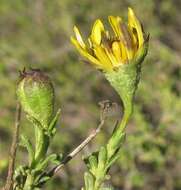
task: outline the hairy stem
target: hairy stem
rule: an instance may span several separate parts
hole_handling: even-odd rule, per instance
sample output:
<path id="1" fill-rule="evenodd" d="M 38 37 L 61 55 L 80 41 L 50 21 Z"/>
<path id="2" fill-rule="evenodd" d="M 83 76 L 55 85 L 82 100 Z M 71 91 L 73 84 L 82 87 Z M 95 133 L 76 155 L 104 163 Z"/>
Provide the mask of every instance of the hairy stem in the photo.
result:
<path id="1" fill-rule="evenodd" d="M 25 184 L 23 189 L 26 190 L 32 190 L 33 189 L 34 177 L 32 174 L 29 174 L 27 177 Z"/>
<path id="2" fill-rule="evenodd" d="M 36 145 L 35 156 L 35 165 L 42 159 L 44 159 L 46 155 L 49 145 L 49 138 L 45 133 L 42 128 L 41 128 L 37 126 L 35 126 L 35 133 L 36 143 L 35 147 Z"/>

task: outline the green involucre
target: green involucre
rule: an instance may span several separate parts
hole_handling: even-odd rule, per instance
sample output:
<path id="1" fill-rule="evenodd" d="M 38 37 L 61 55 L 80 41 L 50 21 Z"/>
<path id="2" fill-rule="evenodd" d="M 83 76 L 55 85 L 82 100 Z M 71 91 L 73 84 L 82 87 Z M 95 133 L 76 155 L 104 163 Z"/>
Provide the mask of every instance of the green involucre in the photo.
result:
<path id="1" fill-rule="evenodd" d="M 51 122 L 54 106 L 54 91 L 53 86 L 50 80 L 45 74 L 40 71 L 34 70 L 31 71 L 22 73 L 22 77 L 17 87 L 17 93 L 18 99 L 20 102 L 24 110 L 29 116 L 34 118 L 38 121 L 39 121 L 42 126 L 46 128 L 49 126 L 50 120 Z"/>
<path id="2" fill-rule="evenodd" d="M 148 38 L 145 42 L 143 46 L 137 53 L 134 59 L 129 62 L 130 63 L 120 65 L 118 69 L 117 70 L 105 73 L 105 75 L 106 79 L 110 82 L 111 86 L 116 90 L 123 102 L 124 108 L 125 110 L 123 111 L 128 113 L 126 114 L 130 115 L 132 113 L 133 103 L 133 99 L 139 82 L 141 71 L 141 64 L 147 54 L 148 47 L 148 43 L 149 35 Z"/>

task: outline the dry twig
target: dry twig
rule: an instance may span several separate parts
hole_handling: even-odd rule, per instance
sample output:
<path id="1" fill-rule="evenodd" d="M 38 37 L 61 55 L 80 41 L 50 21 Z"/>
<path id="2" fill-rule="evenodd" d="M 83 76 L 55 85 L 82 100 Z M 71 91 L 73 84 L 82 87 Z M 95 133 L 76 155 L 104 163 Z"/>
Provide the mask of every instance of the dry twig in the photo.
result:
<path id="1" fill-rule="evenodd" d="M 3 189 L 4 190 L 12 190 L 13 184 L 13 178 L 15 163 L 16 154 L 18 141 L 19 134 L 19 130 L 21 114 L 21 107 L 19 103 L 17 103 L 16 111 L 15 122 L 15 126 L 13 135 L 13 139 L 10 151 L 9 162 L 8 173 L 5 186 Z"/>
<path id="2" fill-rule="evenodd" d="M 109 112 L 112 106 L 111 107 L 112 103 L 110 101 L 106 100 L 99 103 L 100 107 L 100 123 L 97 128 L 97 129 L 92 132 L 83 142 L 79 145 L 70 153 L 65 157 L 61 164 L 54 167 L 48 174 L 49 176 L 53 176 L 54 175 L 66 164 L 71 160 L 82 150 L 86 147 L 89 142 L 93 140 L 100 131 L 108 115 L 107 116 L 107 112 Z"/>
<path id="3" fill-rule="evenodd" d="M 101 120 L 100 124 L 99 125 L 96 130 L 93 131 L 83 142 L 79 145 L 70 153 L 65 157 L 61 164 L 56 166 L 49 172 L 49 176 L 53 176 L 54 175 L 66 164 L 72 159 L 82 150 L 83 150 L 90 141 L 93 140 L 100 131 L 102 127 L 104 124 L 105 120 Z"/>
<path id="4" fill-rule="evenodd" d="M 117 108 L 117 104 L 112 102 L 108 100 L 107 100 L 99 103 L 100 109 L 100 123 L 97 128 L 97 129 L 92 132 L 83 142 L 79 145 L 70 153 L 65 157 L 61 164 L 54 167 L 48 174 L 49 176 L 53 176 L 54 175 L 66 164 L 71 160 L 82 150 L 86 147 L 89 142 L 93 140 L 100 131 L 105 122 L 106 118 L 110 115 L 112 115 L 113 109 L 116 105 Z"/>

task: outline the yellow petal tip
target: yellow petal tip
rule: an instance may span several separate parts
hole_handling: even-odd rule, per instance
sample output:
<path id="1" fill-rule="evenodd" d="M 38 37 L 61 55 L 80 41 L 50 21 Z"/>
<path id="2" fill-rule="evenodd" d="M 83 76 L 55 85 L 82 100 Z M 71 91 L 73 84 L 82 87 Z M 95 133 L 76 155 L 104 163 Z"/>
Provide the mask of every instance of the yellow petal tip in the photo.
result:
<path id="1" fill-rule="evenodd" d="M 85 48 L 85 44 L 80 33 L 78 28 L 75 26 L 73 28 L 75 35 L 76 39 L 80 45 L 84 48 Z"/>
<path id="2" fill-rule="evenodd" d="M 134 12 L 132 8 L 130 7 L 128 7 L 128 14 L 133 15 L 134 15 Z"/>
<path id="3" fill-rule="evenodd" d="M 75 34 L 76 35 L 79 30 L 78 29 L 76 25 L 75 27 L 74 25 L 73 30 Z"/>
<path id="4" fill-rule="evenodd" d="M 97 19 L 94 24 L 93 27 L 90 39 L 95 43 L 99 45 L 101 41 L 101 35 L 104 30 L 104 26 L 101 20 L 99 19 Z"/>

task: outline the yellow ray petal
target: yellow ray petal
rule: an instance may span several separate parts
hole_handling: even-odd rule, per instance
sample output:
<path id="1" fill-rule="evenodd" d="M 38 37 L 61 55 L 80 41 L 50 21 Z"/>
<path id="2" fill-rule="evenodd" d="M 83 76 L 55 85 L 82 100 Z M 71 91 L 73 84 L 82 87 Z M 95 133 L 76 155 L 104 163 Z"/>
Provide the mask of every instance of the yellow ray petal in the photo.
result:
<path id="1" fill-rule="evenodd" d="M 92 42 L 90 38 L 88 38 L 88 43 L 90 48 L 94 47 L 93 46 Z"/>
<path id="2" fill-rule="evenodd" d="M 118 61 L 112 51 L 108 51 L 108 49 L 105 49 L 105 51 L 107 55 L 110 60 L 113 67 L 116 67 L 120 65 Z"/>
<path id="3" fill-rule="evenodd" d="M 121 17 L 119 17 L 109 16 L 108 19 L 111 26 L 117 38 L 118 36 L 118 38 L 121 37 L 122 39 L 123 35 L 120 27 L 120 25 L 122 22 L 122 21 Z"/>
<path id="4" fill-rule="evenodd" d="M 126 63 L 128 59 L 128 57 L 126 49 L 124 44 L 122 43 L 118 43 L 120 44 L 121 54 L 121 59 L 123 63 Z"/>
<path id="5" fill-rule="evenodd" d="M 75 25 L 73 29 L 77 40 L 82 47 L 83 48 L 87 47 L 86 46 L 82 38 L 78 28 L 77 28 Z"/>
<path id="6" fill-rule="evenodd" d="M 120 47 L 119 42 L 115 41 L 116 42 L 113 42 L 112 46 L 112 50 L 114 55 L 116 58 L 118 62 L 118 64 L 121 63 L 121 51 Z"/>
<path id="7" fill-rule="evenodd" d="M 138 48 L 139 43 L 137 35 L 134 34 L 136 33 L 134 33 L 132 28 L 128 23 L 128 28 L 130 35 L 132 39 L 133 48 L 134 52 L 136 52 Z"/>
<path id="8" fill-rule="evenodd" d="M 100 46 L 98 46 L 94 48 L 94 51 L 96 56 L 100 61 L 102 65 L 102 68 L 107 71 L 111 71 L 113 69 L 112 64 L 109 58 L 104 50 L 105 49 Z"/>
<path id="9" fill-rule="evenodd" d="M 134 55 L 134 51 L 131 49 L 126 48 L 127 55 L 129 60 L 131 60 L 132 59 Z"/>
<path id="10" fill-rule="evenodd" d="M 98 61 L 100 60 L 98 60 L 90 54 L 84 49 L 83 50 L 82 46 L 80 46 L 79 42 L 73 37 L 71 37 L 71 41 L 73 44 L 77 49 L 80 53 L 80 54 L 86 58 L 92 63 L 96 65 L 98 67 L 102 66 L 100 65 L 102 64 Z"/>
<path id="11" fill-rule="evenodd" d="M 133 45 L 133 41 L 130 33 L 127 26 L 123 23 L 122 25 L 121 23 L 121 28 L 123 33 L 124 39 L 124 44 L 127 52 L 128 58 L 128 59 L 132 59 L 133 55 L 133 49 L 134 51 Z"/>
<path id="12" fill-rule="evenodd" d="M 143 32 L 139 21 L 135 15 L 132 9 L 130 8 L 128 8 L 128 23 L 131 27 L 136 29 L 138 37 L 139 45 L 139 47 L 141 47 L 144 41 L 143 34 Z"/>
<path id="13" fill-rule="evenodd" d="M 101 41 L 101 36 L 102 32 L 104 32 L 105 31 L 103 23 L 102 24 L 101 20 L 97 19 L 99 20 L 96 20 L 93 26 L 93 27 L 90 38 L 92 42 L 96 44 L 96 45 L 100 45 Z"/>

